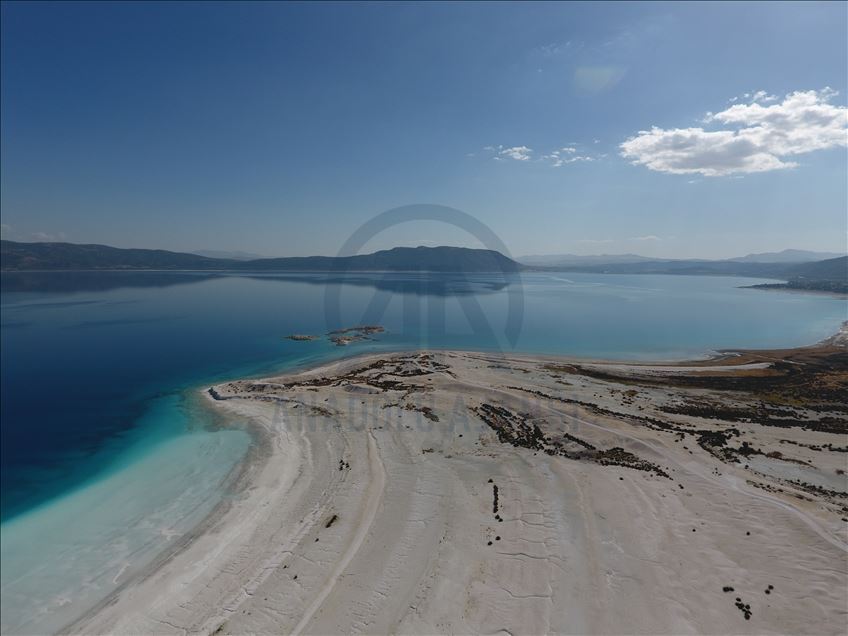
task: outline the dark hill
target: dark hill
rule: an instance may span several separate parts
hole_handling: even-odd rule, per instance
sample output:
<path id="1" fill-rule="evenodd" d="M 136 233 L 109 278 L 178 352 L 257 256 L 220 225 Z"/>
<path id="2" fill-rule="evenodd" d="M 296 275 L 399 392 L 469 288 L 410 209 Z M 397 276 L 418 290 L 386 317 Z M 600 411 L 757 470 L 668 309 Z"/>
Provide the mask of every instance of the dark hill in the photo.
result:
<path id="1" fill-rule="evenodd" d="M 413 248 L 399 247 L 370 254 L 343 257 L 298 257 L 255 260 L 242 263 L 241 269 L 285 271 L 411 271 L 460 272 L 483 272 L 490 271 L 513 272 L 521 269 L 521 265 L 496 251 L 453 247 L 422 247 Z"/>
<path id="2" fill-rule="evenodd" d="M 805 279 L 827 281 L 848 282 L 848 256 L 841 257 L 797 265 L 789 272 L 791 279 Z"/>
<path id="3" fill-rule="evenodd" d="M 428 271 L 451 272 L 514 272 L 522 268 L 519 264 L 496 251 L 455 247 L 436 247 L 396 248 L 363 255 L 344 257 L 327 257 L 323 256 L 241 260 L 214 258 L 162 250 L 124 249 L 92 244 L 86 245 L 66 243 L 21 243 L 3 240 L 0 244 L 0 262 L 4 271 L 49 270 L 192 270 L 285 271 Z"/>
<path id="4" fill-rule="evenodd" d="M 172 252 L 163 250 L 137 249 L 124 249 L 94 244 L 81 244 L 42 242 L 36 243 L 22 243 L 3 240 L 0 244 L 0 264 L 3 270 L 84 270 L 107 269 L 223 269 L 229 261 L 225 259 L 214 259 L 193 254 Z"/>
<path id="5" fill-rule="evenodd" d="M 848 255 L 816 262 L 799 264 L 792 267 L 785 273 L 786 283 L 752 285 L 752 287 L 763 289 L 788 289 L 848 294 Z"/>

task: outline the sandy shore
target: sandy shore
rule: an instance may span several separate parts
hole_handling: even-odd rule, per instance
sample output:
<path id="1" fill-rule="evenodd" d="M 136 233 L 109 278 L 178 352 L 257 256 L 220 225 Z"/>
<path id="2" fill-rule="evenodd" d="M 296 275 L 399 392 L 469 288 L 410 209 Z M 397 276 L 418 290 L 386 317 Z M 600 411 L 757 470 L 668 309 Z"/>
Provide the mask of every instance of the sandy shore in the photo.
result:
<path id="1" fill-rule="evenodd" d="M 68 630 L 74 633 L 334 634 L 343 633 L 786 633 L 844 634 L 848 629 L 848 489 L 846 481 L 848 362 L 844 341 L 835 340 L 817 347 L 779 352 L 738 352 L 687 364 L 616 363 L 459 352 L 419 352 L 362 356 L 293 375 L 220 384 L 205 395 L 230 421 L 247 422 L 256 431 L 258 443 L 242 473 L 240 493 L 218 510 L 186 544 Z"/>

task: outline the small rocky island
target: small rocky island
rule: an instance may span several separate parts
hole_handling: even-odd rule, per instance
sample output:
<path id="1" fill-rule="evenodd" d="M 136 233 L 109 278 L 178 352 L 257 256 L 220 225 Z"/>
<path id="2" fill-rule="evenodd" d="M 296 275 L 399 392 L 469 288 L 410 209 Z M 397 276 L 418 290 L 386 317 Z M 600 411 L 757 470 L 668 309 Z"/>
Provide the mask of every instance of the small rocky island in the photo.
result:
<path id="1" fill-rule="evenodd" d="M 372 334 L 383 333 L 386 329 L 379 325 L 361 325 L 357 326 L 344 328 L 331 331 L 326 334 L 329 340 L 337 346 L 346 346 L 351 343 L 366 340 L 372 340 Z M 321 338 L 315 335 L 291 334 L 286 339 L 297 341 L 313 341 Z"/>
<path id="2" fill-rule="evenodd" d="M 353 342 L 374 339 L 369 336 L 377 333 L 381 333 L 385 331 L 384 327 L 377 325 L 361 325 L 359 326 L 351 327 L 332 331 L 327 334 L 331 342 L 339 346 L 345 346 Z"/>

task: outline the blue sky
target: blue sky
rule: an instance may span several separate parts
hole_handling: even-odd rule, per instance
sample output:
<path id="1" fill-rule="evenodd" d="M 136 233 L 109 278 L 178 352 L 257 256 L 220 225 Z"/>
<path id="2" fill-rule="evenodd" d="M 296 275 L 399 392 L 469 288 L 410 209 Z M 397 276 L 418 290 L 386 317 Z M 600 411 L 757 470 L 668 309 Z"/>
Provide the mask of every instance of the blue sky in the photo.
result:
<path id="1" fill-rule="evenodd" d="M 6 3 L 2 7 L 2 214 L 3 238 L 105 243 L 122 247 L 241 250 L 267 255 L 333 254 L 356 228 L 380 211 L 412 203 L 443 203 L 474 215 L 500 236 L 512 254 L 633 252 L 661 256 L 720 257 L 787 248 L 844 250 L 846 246 L 846 111 L 847 3 L 282 4 Z M 476 244 L 475 239 L 443 224 L 417 222 L 374 237 L 368 249 L 403 244 Z"/>

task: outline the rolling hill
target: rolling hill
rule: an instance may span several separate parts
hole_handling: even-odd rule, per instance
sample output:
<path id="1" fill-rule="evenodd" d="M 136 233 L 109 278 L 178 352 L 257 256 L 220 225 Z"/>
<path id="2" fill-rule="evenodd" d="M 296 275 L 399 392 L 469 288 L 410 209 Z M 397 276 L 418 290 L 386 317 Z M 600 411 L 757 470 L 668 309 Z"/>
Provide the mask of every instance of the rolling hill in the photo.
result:
<path id="1" fill-rule="evenodd" d="M 841 257 L 845 253 L 819 252 L 804 250 L 787 249 L 777 252 L 755 253 L 740 257 L 729 259 L 738 262 L 782 263 L 799 263 L 819 261 Z"/>
<path id="2" fill-rule="evenodd" d="M 772 283 L 754 285 L 750 287 L 762 289 L 785 289 L 848 294 L 848 256 L 844 256 L 817 262 L 798 264 L 791 267 L 784 278 L 789 279 L 782 283 Z"/>
<path id="3" fill-rule="evenodd" d="M 206 257 L 194 254 L 144 249 L 125 249 L 93 244 L 49 243 L 22 243 L 3 240 L 0 244 L 0 265 L 4 271 L 61 270 L 191 270 L 341 272 L 346 271 L 425 271 L 448 272 L 514 272 L 522 268 L 519 264 L 496 251 L 456 247 L 400 247 L 368 254 L 343 257 L 316 256 L 243 260 Z"/>
<path id="4" fill-rule="evenodd" d="M 839 281 L 844 282 L 848 281 L 848 256 L 840 257 L 798 265 L 790 272 L 791 278 L 799 280 L 803 279 L 814 280 Z"/>

